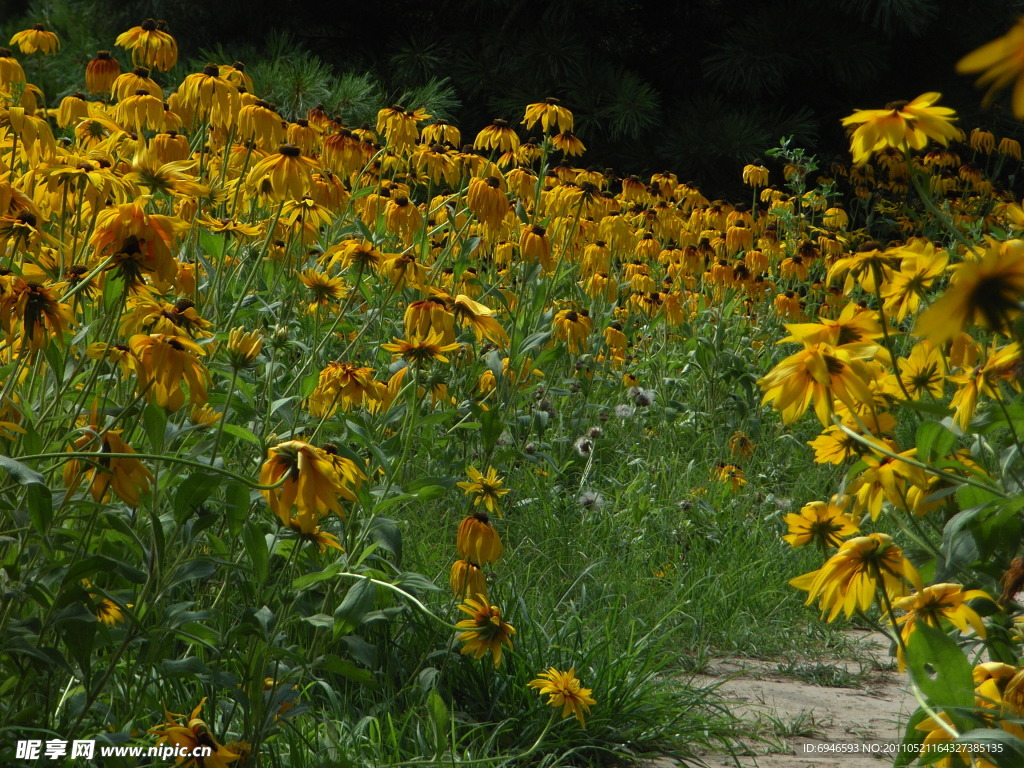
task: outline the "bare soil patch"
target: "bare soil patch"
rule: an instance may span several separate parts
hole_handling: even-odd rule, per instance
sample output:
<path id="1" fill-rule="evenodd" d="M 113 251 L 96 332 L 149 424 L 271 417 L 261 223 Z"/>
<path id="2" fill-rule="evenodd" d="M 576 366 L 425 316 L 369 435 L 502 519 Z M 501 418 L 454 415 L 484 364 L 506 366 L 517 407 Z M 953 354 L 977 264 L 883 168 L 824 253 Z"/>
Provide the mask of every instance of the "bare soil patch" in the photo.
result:
<path id="1" fill-rule="evenodd" d="M 875 768 L 892 764 L 892 753 L 869 752 L 873 744 L 901 742 L 907 722 L 917 706 L 904 675 L 897 674 L 886 637 L 868 632 L 850 632 L 856 650 L 846 658 L 789 659 L 769 661 L 721 658 L 693 680 L 695 685 L 716 686 L 734 713 L 749 726 L 749 738 L 736 746 L 736 756 L 717 754 L 702 757 L 709 768 Z M 857 751 L 845 754 L 817 751 L 819 745 L 847 745 L 839 748 Z"/>

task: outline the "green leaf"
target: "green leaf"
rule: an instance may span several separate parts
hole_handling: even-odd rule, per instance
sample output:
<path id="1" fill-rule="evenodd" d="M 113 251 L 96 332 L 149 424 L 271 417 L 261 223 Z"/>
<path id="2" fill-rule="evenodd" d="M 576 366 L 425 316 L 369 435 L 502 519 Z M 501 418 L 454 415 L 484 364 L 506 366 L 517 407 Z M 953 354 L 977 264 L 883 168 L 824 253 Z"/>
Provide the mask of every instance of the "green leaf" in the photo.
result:
<path id="1" fill-rule="evenodd" d="M 53 517 L 52 502 L 52 497 L 49 487 L 33 483 L 26 487 L 26 502 L 32 526 L 40 536 L 46 536 L 51 525 Z"/>
<path id="2" fill-rule="evenodd" d="M 441 696 L 435 688 L 428 693 L 426 706 L 432 727 L 430 734 L 432 738 L 434 749 L 439 752 L 443 750 L 447 744 L 447 736 L 450 723 L 450 717 L 448 708 Z"/>
<path id="3" fill-rule="evenodd" d="M 203 250 L 217 261 L 222 259 L 225 249 L 225 238 L 221 235 L 216 235 L 203 229 L 199 229 L 199 236 L 200 244 Z"/>
<path id="4" fill-rule="evenodd" d="M 207 579 L 215 573 L 218 565 L 212 560 L 205 558 L 198 558 L 184 562 L 174 573 L 169 582 L 170 585 L 175 585 L 183 583 L 187 581 Z"/>
<path id="5" fill-rule="evenodd" d="M 0 467 L 6 470 L 8 474 L 14 481 L 23 486 L 31 484 L 45 485 L 45 479 L 43 475 L 33 470 L 27 466 L 7 456 L 0 456 Z"/>
<path id="6" fill-rule="evenodd" d="M 244 547 L 252 565 L 256 583 L 261 586 L 266 580 L 269 570 L 269 553 L 265 536 L 257 524 L 252 521 L 247 521 L 242 529 L 242 536 Z"/>
<path id="7" fill-rule="evenodd" d="M 357 683 L 368 686 L 373 686 L 375 682 L 373 674 L 370 670 L 357 667 L 353 662 L 339 657 L 333 654 L 327 654 L 320 661 L 319 665 L 321 668 Z"/>
<path id="8" fill-rule="evenodd" d="M 303 617 L 301 620 L 316 628 L 332 628 L 334 625 L 334 618 L 327 614 L 320 613 L 309 616 Z"/>
<path id="9" fill-rule="evenodd" d="M 208 673 L 209 671 L 205 664 L 197 657 L 192 656 L 177 660 L 173 659 L 164 659 L 161 663 L 161 667 L 164 674 L 170 677 L 189 677 Z"/>
<path id="10" fill-rule="evenodd" d="M 400 529 L 395 521 L 389 518 L 378 516 L 371 520 L 369 532 L 370 539 L 384 549 L 394 555 L 396 560 L 400 560 L 402 553 L 402 542 Z"/>
<path id="11" fill-rule="evenodd" d="M 224 432 L 238 438 L 255 445 L 260 445 L 261 441 L 252 431 L 236 424 L 226 423 L 223 427 Z"/>
<path id="12" fill-rule="evenodd" d="M 174 495 L 173 506 L 175 517 L 179 522 L 184 520 L 206 502 L 221 485 L 223 481 L 221 476 L 213 473 L 199 471 L 181 479 Z"/>
<path id="13" fill-rule="evenodd" d="M 913 679 L 934 709 L 945 711 L 959 731 L 971 726 L 971 721 L 962 714 L 974 706 L 974 686 L 971 665 L 964 653 L 946 633 L 923 622 L 916 622 L 909 639 L 907 653 L 908 666 Z"/>
<path id="14" fill-rule="evenodd" d="M 143 426 L 154 453 L 162 453 L 165 440 L 167 424 L 167 411 L 151 402 L 144 407 L 142 417 Z"/>
<path id="15" fill-rule="evenodd" d="M 303 575 L 295 579 L 292 583 L 293 589 L 301 591 L 309 587 L 335 577 L 340 570 L 341 566 L 335 562 L 326 567 L 323 571 Z"/>
<path id="16" fill-rule="evenodd" d="M 368 577 L 355 583 L 348 591 L 340 606 L 335 612 L 335 635 L 348 634 L 354 631 L 363 621 L 368 613 L 374 609 L 377 597 L 377 588 Z"/>
<path id="17" fill-rule="evenodd" d="M 237 535 L 248 516 L 251 502 L 250 489 L 246 485 L 232 480 L 225 487 L 225 496 L 228 530 L 233 535 Z"/>
<path id="18" fill-rule="evenodd" d="M 956 437 L 953 433 L 940 423 L 935 421 L 925 421 L 918 427 L 916 438 L 917 452 L 917 458 L 924 462 L 930 462 L 944 457 L 949 454 L 956 442 Z"/>

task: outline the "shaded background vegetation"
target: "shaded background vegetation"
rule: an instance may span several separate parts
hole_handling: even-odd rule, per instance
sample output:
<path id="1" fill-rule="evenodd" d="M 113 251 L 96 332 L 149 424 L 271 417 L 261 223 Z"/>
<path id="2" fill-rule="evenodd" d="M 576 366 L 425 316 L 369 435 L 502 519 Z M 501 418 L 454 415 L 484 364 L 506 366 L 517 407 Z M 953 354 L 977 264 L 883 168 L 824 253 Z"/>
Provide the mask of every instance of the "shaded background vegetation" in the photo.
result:
<path id="1" fill-rule="evenodd" d="M 847 152 L 838 120 L 853 108 L 868 108 L 938 89 L 968 127 L 980 122 L 1010 136 L 1017 128 L 996 109 L 981 113 L 973 82 L 954 73 L 955 62 L 968 51 L 1002 33 L 1024 9 L 1021 0 L 847 0 L 839 4 L 810 0 L 692 0 L 676 2 L 633 0 L 458 0 L 430 3 L 402 0 L 340 4 L 334 0 L 221 0 L 215 4 L 190 0 L 9 0 L 1 31 L 8 36 L 22 24 L 43 20 L 62 33 L 82 67 L 97 47 L 109 48 L 116 34 L 150 16 L 166 20 L 182 47 L 182 64 L 164 80 L 171 83 L 208 59 L 245 61 L 260 91 L 293 116 L 321 101 L 353 125 L 371 118 L 387 102 L 421 105 L 462 125 L 468 140 L 495 116 L 517 121 L 525 104 L 549 95 L 561 98 L 577 116 L 577 132 L 588 146 L 587 163 L 624 172 L 674 170 L 716 195 L 727 191 L 739 168 L 788 134 L 825 156 Z M 82 78 L 71 72 L 55 89 Z"/>

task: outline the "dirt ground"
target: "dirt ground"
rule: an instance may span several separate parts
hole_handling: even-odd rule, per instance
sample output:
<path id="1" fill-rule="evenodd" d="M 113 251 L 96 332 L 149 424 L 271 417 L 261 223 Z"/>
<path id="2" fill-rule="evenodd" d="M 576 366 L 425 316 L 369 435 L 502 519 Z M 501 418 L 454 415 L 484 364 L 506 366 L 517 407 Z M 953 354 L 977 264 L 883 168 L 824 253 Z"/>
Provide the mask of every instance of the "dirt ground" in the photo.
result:
<path id="1" fill-rule="evenodd" d="M 867 752 L 874 744 L 900 742 L 907 722 L 917 705 L 906 683 L 906 676 L 897 674 L 886 637 L 865 632 L 851 632 L 854 652 L 841 659 L 755 661 L 746 659 L 719 659 L 693 681 L 694 685 L 717 686 L 736 715 L 749 725 L 750 738 L 737 747 L 737 755 L 707 755 L 702 758 L 710 768 L 882 768 L 893 763 L 894 755 Z M 851 753 L 818 752 L 818 745 L 840 745 Z"/>

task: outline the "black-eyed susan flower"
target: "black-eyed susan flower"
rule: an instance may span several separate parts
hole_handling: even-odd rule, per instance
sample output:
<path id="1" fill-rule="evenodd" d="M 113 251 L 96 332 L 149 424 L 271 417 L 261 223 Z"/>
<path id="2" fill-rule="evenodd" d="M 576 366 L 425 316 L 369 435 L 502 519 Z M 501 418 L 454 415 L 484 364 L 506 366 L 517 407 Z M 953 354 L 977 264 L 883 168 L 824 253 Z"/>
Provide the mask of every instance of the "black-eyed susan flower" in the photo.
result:
<path id="1" fill-rule="evenodd" d="M 555 338 L 566 343 L 568 349 L 571 354 L 579 354 L 583 349 L 590 336 L 592 328 L 592 319 L 586 310 L 565 309 L 557 312 L 553 320 L 553 333 Z"/>
<path id="2" fill-rule="evenodd" d="M 242 326 L 232 329 L 229 333 L 226 348 L 230 365 L 236 370 L 241 370 L 250 366 L 259 354 L 262 348 L 263 340 L 262 334 L 258 331 L 247 331 Z"/>
<path id="3" fill-rule="evenodd" d="M 109 51 L 102 50 L 86 65 L 85 78 L 86 87 L 89 93 L 98 94 L 109 93 L 115 80 L 121 73 L 121 68 L 119 62 L 111 56 Z"/>
<path id="4" fill-rule="evenodd" d="M 171 283 L 177 276 L 177 263 L 170 251 L 178 235 L 189 227 L 187 223 L 178 218 L 159 214 L 148 213 L 146 209 L 150 198 L 142 196 L 131 202 L 105 208 L 98 214 L 95 230 L 90 242 L 98 259 L 119 254 L 133 256 L 142 271 L 153 275 L 161 281 Z"/>
<path id="5" fill-rule="evenodd" d="M 432 124 L 424 126 L 421 132 L 421 141 L 425 144 L 431 145 L 438 144 L 447 145 L 454 148 L 460 147 L 462 143 L 460 129 L 443 119 L 438 119 Z"/>
<path id="6" fill-rule="evenodd" d="M 307 400 L 307 407 L 314 416 L 321 417 L 332 415 L 339 406 L 346 411 L 362 405 L 368 405 L 378 399 L 379 384 L 374 378 L 374 372 L 372 368 L 358 366 L 352 363 L 332 361 L 320 372 L 317 385 Z"/>
<path id="7" fill-rule="evenodd" d="M 547 273 L 553 270 L 554 264 L 551 257 L 552 247 L 546 228 L 540 225 L 523 225 L 519 243 L 521 255 L 531 264 L 539 262 Z"/>
<path id="8" fill-rule="evenodd" d="M 311 184 L 311 176 L 316 164 L 313 160 L 303 155 L 300 149 L 293 145 L 285 144 L 280 146 L 277 153 L 270 155 L 259 162 L 251 169 L 246 178 L 246 185 L 260 194 L 268 196 L 277 201 L 284 201 L 290 199 L 301 199 L 309 191 Z"/>
<path id="9" fill-rule="evenodd" d="M 184 110 L 195 114 L 215 127 L 226 127 L 234 124 L 240 108 L 238 87 L 221 76 L 217 65 L 209 64 L 200 72 L 186 76 L 178 91 Z"/>
<path id="10" fill-rule="evenodd" d="M 499 535 L 492 525 L 486 512 L 479 510 L 464 518 L 459 527 L 457 537 L 457 551 L 460 558 L 481 565 L 496 561 L 503 551 L 503 545 Z"/>
<path id="11" fill-rule="evenodd" d="M 996 93 L 1012 83 L 1011 105 L 1014 116 L 1018 119 L 1024 118 L 1024 18 L 1021 18 L 1005 35 L 982 46 L 961 59 L 957 65 L 957 71 L 963 74 L 981 74 L 976 84 L 980 87 L 989 86 L 982 103 L 988 105 Z"/>
<path id="12" fill-rule="evenodd" d="M 502 180 L 494 176 L 483 178 L 474 177 L 470 180 L 467 195 L 467 203 L 471 211 L 478 220 L 486 226 L 495 230 L 500 226 L 509 210 L 510 205 L 505 193 Z"/>
<path id="13" fill-rule="evenodd" d="M 768 169 L 761 165 L 760 161 L 755 161 L 743 167 L 742 178 L 743 183 L 754 188 L 760 188 L 767 187 L 769 176 Z"/>
<path id="14" fill-rule="evenodd" d="M 902 551 L 887 534 L 873 533 L 853 538 L 842 543 L 837 553 L 830 558 L 821 569 L 791 580 L 790 585 L 808 591 L 807 606 L 819 599 L 823 615 L 828 612 L 828 620 L 832 621 L 842 612 L 849 618 L 855 610 L 865 611 L 872 603 L 878 590 L 884 590 L 890 598 L 902 597 L 908 593 L 907 579 L 916 584 L 921 582 L 915 569 L 903 556 Z"/>
<path id="15" fill-rule="evenodd" d="M 434 332 L 440 333 L 442 342 L 448 344 L 456 342 L 454 326 L 455 317 L 448 307 L 446 301 L 438 297 L 431 297 L 426 299 L 410 302 L 404 313 L 404 324 L 406 338 L 425 337 Z"/>
<path id="16" fill-rule="evenodd" d="M 771 403 L 781 412 L 784 423 L 792 423 L 804 413 L 813 401 L 816 414 L 823 426 L 828 425 L 834 398 L 853 407 L 858 402 L 873 403 L 873 397 L 868 386 L 868 372 L 862 360 L 873 356 L 876 348 L 874 344 L 854 345 L 838 348 L 822 343 L 816 343 L 782 361 L 757 383 L 765 392 L 762 404 Z"/>
<path id="17" fill-rule="evenodd" d="M 402 358 L 416 365 L 421 365 L 435 359 L 447 364 L 448 360 L 444 353 L 449 352 L 458 348 L 458 344 L 454 342 L 445 344 L 441 333 L 437 331 L 431 331 L 426 337 L 413 337 L 405 339 L 394 338 L 394 342 L 380 345 L 383 349 L 392 352 L 394 359 Z"/>
<path id="18" fill-rule="evenodd" d="M 60 46 L 60 40 L 54 32 L 47 30 L 43 24 L 35 24 L 28 29 L 14 33 L 8 44 L 17 46 L 22 53 L 26 54 L 41 53 L 45 55 L 55 55 Z"/>
<path id="19" fill-rule="evenodd" d="M 910 101 L 898 101 L 888 104 L 884 109 L 860 110 L 841 120 L 844 126 L 857 126 L 851 138 L 851 153 L 856 164 L 863 164 L 875 153 L 885 148 L 891 148 L 900 151 L 906 148 L 918 150 L 923 149 L 930 139 L 946 145 L 959 134 L 954 124 L 955 110 L 934 105 L 942 95 L 936 92 L 928 92 Z"/>
<path id="20" fill-rule="evenodd" d="M 8 48 L 0 47 L 0 85 L 9 87 L 14 84 L 20 83 L 24 83 L 26 79 L 23 67 L 18 60 L 14 58 L 12 53 Z"/>
<path id="21" fill-rule="evenodd" d="M 83 481 L 87 482 L 89 492 L 96 502 L 106 501 L 112 491 L 122 502 L 138 508 L 142 495 L 149 492 L 155 476 L 137 459 L 126 457 L 105 457 L 104 454 L 136 454 L 135 450 L 121 438 L 122 430 L 110 430 L 99 433 L 95 427 L 90 427 L 83 436 L 76 440 L 70 450 L 79 452 L 95 450 L 95 458 L 86 462 L 76 458 L 65 463 L 63 471 L 65 486 L 70 490 L 76 489 Z"/>
<path id="22" fill-rule="evenodd" d="M 178 56 L 178 47 L 175 38 L 166 31 L 166 24 L 147 17 L 141 24 L 122 33 L 116 39 L 115 44 L 130 51 L 134 64 L 156 69 L 166 72 L 175 66 Z"/>
<path id="23" fill-rule="evenodd" d="M 941 345 L 972 324 L 997 332 L 1006 332 L 1010 323 L 1021 314 L 1020 300 L 1024 293 L 1024 240 L 1012 240 L 1000 242 L 990 238 L 984 251 L 977 260 L 965 261 L 953 267 L 951 281 L 947 291 L 919 316 L 914 333 L 926 337 L 936 345 Z"/>
<path id="24" fill-rule="evenodd" d="M 71 307 L 67 304 L 60 302 L 52 285 L 31 280 L 27 281 L 17 277 L 12 283 L 9 301 L 13 317 L 20 328 L 21 343 L 28 349 L 41 350 L 47 346 L 52 338 L 61 343 L 64 333 L 72 324 Z"/>
<path id="25" fill-rule="evenodd" d="M 591 707 L 598 703 L 592 696 L 592 689 L 582 687 L 580 680 L 576 678 L 574 667 L 564 672 L 552 666 L 527 684 L 541 695 L 548 695 L 547 704 L 555 709 L 562 708 L 562 718 L 572 715 L 579 721 L 581 727 L 585 727 L 584 713 L 589 714 Z"/>
<path id="26" fill-rule="evenodd" d="M 205 721 L 198 717 L 206 700 L 205 696 L 190 715 L 184 725 L 181 721 L 184 715 L 171 713 L 165 710 L 165 721 L 159 725 L 149 729 L 149 733 L 159 737 L 156 744 L 166 744 L 180 750 L 180 754 L 189 756 L 177 758 L 176 764 L 182 768 L 224 768 L 240 759 L 240 755 L 217 742 L 211 733 Z M 208 749 L 210 753 L 203 757 L 192 757 L 204 750 L 196 750 L 200 747 Z"/>
<path id="27" fill-rule="evenodd" d="M 261 469 L 260 480 L 261 485 L 275 485 L 283 481 L 278 487 L 261 491 L 270 508 L 285 526 L 289 526 L 294 507 L 295 514 L 318 518 L 330 510 L 344 518 L 344 512 L 338 500 L 356 501 L 354 486 L 342 477 L 324 450 L 299 440 L 290 440 L 268 449 L 268 456 Z"/>
<path id="28" fill-rule="evenodd" d="M 901 672 L 906 661 L 902 652 L 919 622 L 935 628 L 942 628 L 944 619 L 966 635 L 973 629 L 977 636 L 983 639 L 986 637 L 986 631 L 980 615 L 966 603 L 971 600 L 984 599 L 993 602 L 991 597 L 983 590 L 964 590 L 962 585 L 953 583 L 941 583 L 927 586 L 907 596 L 894 601 L 893 608 L 907 612 L 896 620 L 902 626 L 901 633 L 903 644 L 899 646 L 897 655 Z"/>
<path id="29" fill-rule="evenodd" d="M 456 627 L 463 630 L 457 638 L 463 643 L 461 654 L 472 654 L 478 660 L 490 651 L 496 669 L 500 666 L 504 645 L 512 649 L 511 637 L 516 631 L 514 627 L 503 620 L 500 608 L 490 605 L 485 595 L 479 594 L 474 598 L 467 598 L 458 608 L 471 617 L 456 623 Z"/>
<path id="30" fill-rule="evenodd" d="M 824 551 L 841 545 L 843 539 L 857 532 L 858 528 L 846 511 L 850 504 L 850 498 L 835 496 L 829 502 L 815 501 L 804 505 L 798 513 L 790 513 L 783 518 L 790 531 L 782 538 L 794 548 L 812 544 Z"/>
<path id="31" fill-rule="evenodd" d="M 920 399 L 927 395 L 937 399 L 942 397 L 945 389 L 946 363 L 940 349 L 929 342 L 925 340 L 915 345 L 908 357 L 899 359 L 899 373 L 907 392 L 912 398 Z"/>
<path id="32" fill-rule="evenodd" d="M 551 142 L 555 149 L 561 152 L 568 157 L 581 156 L 586 150 L 583 142 L 570 131 L 566 131 L 555 135 L 551 138 Z"/>
<path id="33" fill-rule="evenodd" d="M 489 513 L 499 513 L 499 501 L 502 496 L 509 493 L 510 489 L 503 487 L 503 481 L 492 466 L 488 468 L 486 475 L 483 474 L 473 466 L 469 466 L 466 472 L 469 481 L 462 481 L 457 483 L 458 487 L 462 488 L 467 496 L 471 496 L 473 506 L 483 505 Z"/>
<path id="34" fill-rule="evenodd" d="M 452 311 L 456 320 L 462 325 L 472 327 L 478 342 L 485 339 L 501 347 L 507 346 L 509 340 L 506 332 L 494 316 L 493 310 L 463 294 L 458 294 L 452 302 Z"/>
<path id="35" fill-rule="evenodd" d="M 300 272 L 299 281 L 312 293 L 312 298 L 306 311 L 313 312 L 327 308 L 347 294 L 347 287 L 343 278 L 330 276 L 315 269 L 310 268 Z"/>
<path id="36" fill-rule="evenodd" d="M 558 99 L 548 96 L 544 101 L 528 105 L 521 123 L 528 131 L 533 129 L 539 121 L 543 132 L 547 133 L 553 129 L 560 133 L 573 130 L 573 115 L 569 110 L 561 105 Z"/>
<path id="37" fill-rule="evenodd" d="M 473 145 L 474 148 L 486 151 L 513 152 L 520 146 L 520 140 L 518 136 L 505 120 L 495 119 L 490 126 L 485 127 L 477 135 Z"/>
<path id="38" fill-rule="evenodd" d="M 451 566 L 449 583 L 451 590 L 456 597 L 469 598 L 476 596 L 483 596 L 486 600 L 487 590 L 487 580 L 480 567 L 476 564 L 466 560 L 458 560 Z"/>
<path id="39" fill-rule="evenodd" d="M 154 96 L 162 100 L 163 96 L 162 88 L 153 80 L 149 76 L 151 71 L 144 67 L 136 67 L 130 72 L 126 72 L 119 75 L 114 79 L 111 85 L 111 95 L 119 101 L 141 90 L 145 90 Z"/>
<path id="40" fill-rule="evenodd" d="M 207 400 L 207 388 L 210 378 L 209 373 L 199 358 L 206 355 L 204 349 L 188 338 L 155 333 L 151 334 L 137 334 L 131 337 L 128 345 L 139 362 L 139 388 L 157 405 L 170 411 L 178 411 L 184 403 L 186 395 L 183 386 L 187 384 L 189 401 L 193 404 L 201 404 Z"/>

